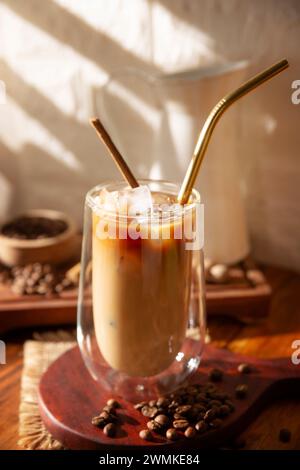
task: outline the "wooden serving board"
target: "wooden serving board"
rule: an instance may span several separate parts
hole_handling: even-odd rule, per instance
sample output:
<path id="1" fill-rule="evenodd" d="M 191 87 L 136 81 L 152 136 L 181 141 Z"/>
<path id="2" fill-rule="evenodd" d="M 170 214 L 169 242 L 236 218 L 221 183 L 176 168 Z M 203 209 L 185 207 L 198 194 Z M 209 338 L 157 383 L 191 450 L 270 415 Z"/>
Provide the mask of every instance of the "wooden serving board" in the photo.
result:
<path id="1" fill-rule="evenodd" d="M 220 385 L 221 390 L 234 396 L 234 390 L 237 384 L 246 383 L 249 388 L 248 397 L 242 400 L 233 399 L 236 409 L 224 422 L 221 428 L 212 430 L 205 434 L 196 436 L 193 440 L 181 439 L 174 443 L 168 441 L 163 437 L 158 437 L 152 442 L 145 442 L 139 438 L 139 431 L 145 428 L 147 419 L 134 409 L 133 405 L 120 397 L 117 397 L 122 406 L 118 413 L 121 418 L 122 426 L 116 438 L 108 438 L 102 431 L 91 424 L 91 417 L 97 414 L 111 395 L 92 379 L 83 363 L 78 347 L 72 349 L 64 354 L 52 364 L 42 377 L 39 388 L 39 404 L 41 416 L 46 427 L 53 436 L 69 449 L 95 449 L 130 448 L 157 447 L 162 446 L 166 449 L 181 446 L 189 446 L 196 448 L 218 447 L 225 444 L 239 434 L 255 417 L 264 405 L 281 395 L 287 397 L 300 392 L 300 367 L 293 365 L 289 359 L 263 360 L 239 356 L 225 350 L 215 348 L 208 345 L 205 349 L 203 360 L 201 365 L 191 381 L 196 383 L 208 381 L 208 372 L 214 367 L 221 368 L 226 375 Z M 252 366 L 253 371 L 245 376 L 237 372 L 237 365 L 242 362 L 246 362 Z"/>
<path id="2" fill-rule="evenodd" d="M 229 269 L 229 278 L 227 283 L 215 285 L 207 282 L 206 289 L 207 309 L 208 315 L 224 315 L 234 317 L 244 321 L 260 318 L 267 315 L 271 296 L 271 289 L 262 272 L 253 265 L 249 266 L 246 261 Z M 75 324 L 76 320 L 77 298 L 78 293 L 77 289 L 68 290 L 59 295 L 53 295 L 49 297 L 39 296 L 21 296 L 13 293 L 8 286 L 0 285 L 0 334 L 12 329 L 33 326 L 45 326 Z M 192 294 L 197 296 L 197 291 Z"/>

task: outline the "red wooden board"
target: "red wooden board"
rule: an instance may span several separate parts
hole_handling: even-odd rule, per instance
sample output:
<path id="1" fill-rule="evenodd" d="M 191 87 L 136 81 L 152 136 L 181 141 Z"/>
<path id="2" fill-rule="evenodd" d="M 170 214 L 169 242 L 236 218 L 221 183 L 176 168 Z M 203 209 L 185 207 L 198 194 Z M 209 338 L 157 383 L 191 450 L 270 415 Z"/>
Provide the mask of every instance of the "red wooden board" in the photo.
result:
<path id="1" fill-rule="evenodd" d="M 91 417 L 97 414 L 111 395 L 91 378 L 82 361 L 78 347 L 72 349 L 64 354 L 53 363 L 42 377 L 39 389 L 39 405 L 42 418 L 47 428 L 53 436 L 69 449 L 107 449 L 119 447 L 125 448 L 140 448 L 146 445 L 150 447 L 161 446 L 190 446 L 200 448 L 220 446 L 240 433 L 259 412 L 262 406 L 280 395 L 289 396 L 293 393 L 299 393 L 300 385 L 300 368 L 294 365 L 289 359 L 263 360 L 239 356 L 224 350 L 214 348 L 208 345 L 205 349 L 205 354 L 199 369 L 190 382 L 205 382 L 210 369 L 217 366 L 225 372 L 224 380 L 220 384 L 221 389 L 234 396 L 235 385 L 246 383 L 249 388 L 248 397 L 242 400 L 233 400 L 236 406 L 236 411 L 227 418 L 220 429 L 210 431 L 206 434 L 197 436 L 194 440 L 188 440 L 182 439 L 174 444 L 159 436 L 155 441 L 147 443 L 139 438 L 139 431 L 146 427 L 147 419 L 134 409 L 132 404 L 119 397 L 122 408 L 119 412 L 122 422 L 121 430 L 118 436 L 112 439 L 105 436 L 103 432 L 91 424 Z M 251 364 L 253 371 L 245 376 L 237 372 L 237 365 L 242 362 Z"/>

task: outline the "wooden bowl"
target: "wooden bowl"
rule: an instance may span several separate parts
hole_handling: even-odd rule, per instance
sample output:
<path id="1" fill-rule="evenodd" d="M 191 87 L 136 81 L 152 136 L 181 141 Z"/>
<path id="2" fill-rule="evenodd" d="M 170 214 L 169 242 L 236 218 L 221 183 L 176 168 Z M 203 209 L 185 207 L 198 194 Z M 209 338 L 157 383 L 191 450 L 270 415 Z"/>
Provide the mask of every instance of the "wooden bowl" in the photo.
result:
<path id="1" fill-rule="evenodd" d="M 67 225 L 66 230 L 60 234 L 55 236 L 33 240 L 19 239 L 6 236 L 0 233 L 0 262 L 10 267 L 18 265 L 23 265 L 38 262 L 42 263 L 61 264 L 69 260 L 75 256 L 78 251 L 78 244 L 77 229 L 75 223 L 70 217 L 60 211 L 42 209 L 40 210 L 32 210 L 19 214 L 28 217 L 41 217 L 50 219 L 63 220 Z"/>

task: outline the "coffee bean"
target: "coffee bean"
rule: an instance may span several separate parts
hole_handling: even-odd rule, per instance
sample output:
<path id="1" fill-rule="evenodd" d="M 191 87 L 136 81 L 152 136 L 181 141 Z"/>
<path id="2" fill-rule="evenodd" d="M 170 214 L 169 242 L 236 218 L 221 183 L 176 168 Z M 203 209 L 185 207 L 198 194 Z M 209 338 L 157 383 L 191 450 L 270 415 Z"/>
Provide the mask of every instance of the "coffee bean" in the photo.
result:
<path id="1" fill-rule="evenodd" d="M 205 403 L 207 402 L 207 398 L 205 393 L 199 393 L 196 397 L 196 401 L 200 403 Z"/>
<path id="2" fill-rule="evenodd" d="M 112 398 L 108 399 L 106 403 L 108 407 L 109 406 L 115 408 L 120 408 L 120 405 L 118 401 Z"/>
<path id="3" fill-rule="evenodd" d="M 167 416 L 163 414 L 158 414 L 154 419 L 154 421 L 164 427 L 168 425 L 170 421 L 168 417 L 169 416 Z"/>
<path id="4" fill-rule="evenodd" d="M 52 269 L 51 265 L 49 264 L 44 264 L 42 269 L 43 273 L 43 274 L 47 275 L 47 274 L 51 273 Z"/>
<path id="5" fill-rule="evenodd" d="M 148 429 L 144 429 L 139 432 L 139 437 L 144 440 L 151 441 L 153 438 L 151 433 Z"/>
<path id="6" fill-rule="evenodd" d="M 223 372 L 219 369 L 215 368 L 210 371 L 209 376 L 210 380 L 214 382 L 219 382 L 221 381 L 223 377 Z"/>
<path id="7" fill-rule="evenodd" d="M 57 284 L 54 289 L 57 294 L 61 293 L 63 290 L 63 286 L 61 284 Z"/>
<path id="8" fill-rule="evenodd" d="M 245 363 L 242 363 L 238 365 L 237 369 L 239 373 L 243 374 L 247 374 L 251 373 L 251 366 L 249 364 Z"/>
<path id="9" fill-rule="evenodd" d="M 221 405 L 218 411 L 218 414 L 223 417 L 225 417 L 229 415 L 230 413 L 230 409 L 228 405 Z"/>
<path id="10" fill-rule="evenodd" d="M 147 426 L 150 431 L 159 432 L 161 431 L 163 426 L 157 422 L 153 420 L 151 420 L 147 422 Z"/>
<path id="11" fill-rule="evenodd" d="M 177 409 L 176 408 L 181 405 L 182 401 L 182 399 L 178 398 L 173 400 L 172 400 L 169 406 L 169 408 L 173 408 Z"/>
<path id="12" fill-rule="evenodd" d="M 212 420 L 216 418 L 216 414 L 217 414 L 216 410 L 213 408 L 209 410 L 205 413 L 204 417 L 204 421 L 208 423 L 212 421 Z"/>
<path id="13" fill-rule="evenodd" d="M 184 430 L 185 429 L 189 426 L 189 421 L 185 419 L 178 419 L 173 421 L 173 427 L 176 429 Z"/>
<path id="14" fill-rule="evenodd" d="M 99 417 L 103 418 L 104 419 L 108 420 L 110 416 L 109 412 L 106 410 L 102 410 L 100 414 L 99 413 Z"/>
<path id="15" fill-rule="evenodd" d="M 226 405 L 230 408 L 230 412 L 236 411 L 235 410 L 235 405 L 231 402 L 233 401 L 227 400 L 223 403 Z"/>
<path id="16" fill-rule="evenodd" d="M 134 407 L 136 410 L 141 410 L 145 405 L 146 407 L 147 403 L 146 401 L 142 401 L 142 402 L 135 404 Z"/>
<path id="17" fill-rule="evenodd" d="M 203 404 L 198 404 L 198 403 L 194 405 L 193 409 L 197 411 L 197 413 L 205 413 L 207 411 L 206 406 L 203 406 Z"/>
<path id="18" fill-rule="evenodd" d="M 170 402 L 170 400 L 169 400 L 165 397 L 159 397 L 156 402 L 156 406 L 159 408 L 165 408 L 169 406 Z"/>
<path id="19" fill-rule="evenodd" d="M 150 407 L 154 407 L 156 404 L 156 400 L 150 400 L 148 404 Z"/>
<path id="20" fill-rule="evenodd" d="M 186 438 L 192 438 L 196 435 L 196 431 L 194 427 L 190 426 L 185 430 L 184 434 Z"/>
<path id="21" fill-rule="evenodd" d="M 186 390 L 187 394 L 192 395 L 197 395 L 198 391 L 198 389 L 194 386 L 188 386 Z"/>
<path id="22" fill-rule="evenodd" d="M 185 401 L 186 405 L 193 405 L 195 402 L 195 397 L 191 395 L 190 395 L 186 397 Z"/>
<path id="23" fill-rule="evenodd" d="M 115 420 L 116 418 L 116 410 L 115 408 L 111 406 L 105 405 L 103 408 L 102 412 L 107 412 L 109 416 L 109 417 L 111 420 Z"/>
<path id="24" fill-rule="evenodd" d="M 116 428 L 115 424 L 111 423 L 107 423 L 103 429 L 104 434 L 108 436 L 109 437 L 114 437 L 116 433 L 117 428 Z"/>
<path id="25" fill-rule="evenodd" d="M 283 428 L 279 430 L 279 440 L 284 443 L 286 443 L 290 441 L 291 439 L 291 431 L 289 429 Z"/>
<path id="26" fill-rule="evenodd" d="M 195 427 L 198 432 L 201 433 L 205 432 L 208 428 L 207 423 L 206 425 L 205 421 L 201 420 L 200 421 L 196 423 Z"/>
<path id="27" fill-rule="evenodd" d="M 53 219 L 44 217 L 30 216 L 20 216 L 14 219 L 3 226 L 1 230 L 1 233 L 6 236 L 11 238 L 32 240 L 37 239 L 44 238 L 53 237 L 62 233 L 67 229 L 67 223 L 61 220 Z"/>
<path id="28" fill-rule="evenodd" d="M 175 428 L 170 428 L 166 431 L 166 435 L 167 439 L 174 441 L 179 439 L 179 435 Z"/>
<path id="29" fill-rule="evenodd" d="M 209 406 L 212 407 L 220 407 L 222 404 L 222 402 L 218 400 L 212 400 L 209 402 Z"/>
<path id="30" fill-rule="evenodd" d="M 47 285 L 48 283 L 48 285 L 53 283 L 54 281 L 54 275 L 50 273 L 48 275 L 47 273 L 44 277 L 44 280 Z"/>
<path id="31" fill-rule="evenodd" d="M 47 287 L 42 285 L 41 285 L 37 287 L 36 291 L 37 293 L 42 295 L 47 293 L 48 291 Z"/>
<path id="32" fill-rule="evenodd" d="M 187 416 L 189 413 L 192 407 L 190 406 L 192 405 L 183 405 L 176 408 L 176 413 L 181 415 L 182 416 Z"/>
<path id="33" fill-rule="evenodd" d="M 99 416 L 94 416 L 96 417 L 93 417 L 91 421 L 93 425 L 98 427 L 103 428 L 107 423 L 107 422 L 103 417 Z"/>
<path id="34" fill-rule="evenodd" d="M 146 405 L 142 407 L 141 411 L 144 417 L 154 418 L 156 416 L 157 412 L 157 407 L 153 406 L 154 407 L 151 407 L 147 405 Z"/>
<path id="35" fill-rule="evenodd" d="M 24 286 L 18 285 L 12 285 L 12 289 L 11 287 L 12 292 L 18 295 L 24 295 L 24 294 L 28 292 L 26 292 L 26 288 Z"/>
<path id="36" fill-rule="evenodd" d="M 241 385 L 237 385 L 235 389 L 235 393 L 236 397 L 240 399 L 244 399 L 247 395 L 248 390 L 248 386 L 245 384 L 239 384 Z"/>

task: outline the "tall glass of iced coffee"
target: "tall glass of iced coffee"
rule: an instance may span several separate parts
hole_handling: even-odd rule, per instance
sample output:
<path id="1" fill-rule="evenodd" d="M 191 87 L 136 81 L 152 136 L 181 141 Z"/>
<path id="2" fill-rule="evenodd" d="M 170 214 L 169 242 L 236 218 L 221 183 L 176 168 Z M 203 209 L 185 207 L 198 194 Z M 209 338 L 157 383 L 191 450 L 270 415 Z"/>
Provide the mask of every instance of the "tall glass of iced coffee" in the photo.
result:
<path id="1" fill-rule="evenodd" d="M 139 188 L 129 189 L 124 182 L 102 184 L 89 191 L 86 198 L 80 286 L 78 309 L 78 340 L 83 358 L 92 376 L 114 392 L 134 400 L 175 389 L 198 367 L 202 354 L 205 332 L 205 302 L 202 241 L 203 225 L 202 208 L 198 192 L 194 190 L 188 204 L 180 207 L 176 202 L 179 187 L 171 182 L 141 180 Z"/>

